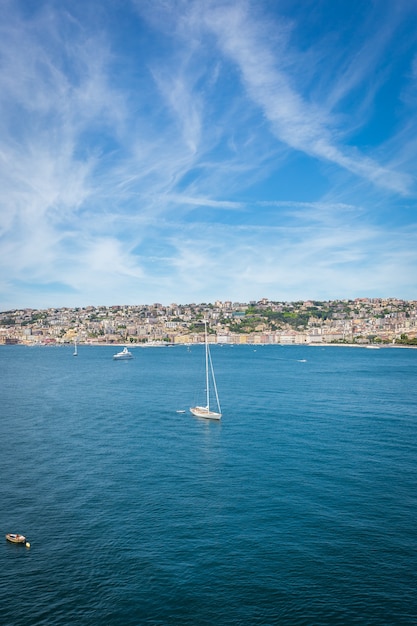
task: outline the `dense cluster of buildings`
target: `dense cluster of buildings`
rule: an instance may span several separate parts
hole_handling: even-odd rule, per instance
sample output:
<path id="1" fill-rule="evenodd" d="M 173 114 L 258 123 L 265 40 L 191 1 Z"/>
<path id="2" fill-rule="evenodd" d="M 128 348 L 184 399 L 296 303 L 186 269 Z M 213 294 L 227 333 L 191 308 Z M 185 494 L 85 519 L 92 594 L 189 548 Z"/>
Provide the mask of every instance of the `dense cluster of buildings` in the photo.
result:
<path id="1" fill-rule="evenodd" d="M 243 303 L 222 302 L 165 306 L 161 304 L 112 306 L 89 306 L 81 308 L 52 308 L 44 310 L 29 309 L 0 312 L 0 344 L 61 344 L 73 342 L 95 344 L 128 343 L 196 343 L 202 341 L 204 327 L 200 320 L 208 320 L 210 341 L 220 343 L 296 344 L 341 343 L 417 343 L 417 301 L 407 301 L 389 298 L 322 301 L 277 302 L 265 298 L 257 302 Z"/>

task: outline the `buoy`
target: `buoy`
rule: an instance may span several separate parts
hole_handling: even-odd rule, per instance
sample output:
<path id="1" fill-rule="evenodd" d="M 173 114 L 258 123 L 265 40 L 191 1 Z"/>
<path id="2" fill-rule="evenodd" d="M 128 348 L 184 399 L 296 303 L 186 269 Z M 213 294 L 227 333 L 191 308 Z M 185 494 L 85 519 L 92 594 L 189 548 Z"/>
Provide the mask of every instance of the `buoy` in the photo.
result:
<path id="1" fill-rule="evenodd" d="M 30 542 L 26 542 L 25 546 L 27 547 L 25 548 L 30 548 Z"/>

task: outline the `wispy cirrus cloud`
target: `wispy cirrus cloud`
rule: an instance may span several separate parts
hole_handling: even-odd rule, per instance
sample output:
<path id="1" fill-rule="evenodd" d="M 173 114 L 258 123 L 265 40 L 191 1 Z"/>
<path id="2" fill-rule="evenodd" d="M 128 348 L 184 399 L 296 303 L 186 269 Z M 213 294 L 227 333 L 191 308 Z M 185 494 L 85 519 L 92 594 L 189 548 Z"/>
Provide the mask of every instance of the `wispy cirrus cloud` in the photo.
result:
<path id="1" fill-rule="evenodd" d="M 303 17 L 298 11 L 284 17 L 277 7 L 250 2 L 206 1 L 131 2 L 117 9 L 113 3 L 78 5 L 65 1 L 58 11 L 54 3 L 44 0 L 30 10 L 17 2 L 6 2 L 0 37 L 0 270 L 5 279 L 0 295 L 4 308 L 18 302 L 32 304 L 37 284 L 40 303 L 54 303 L 55 293 L 62 304 L 168 300 L 248 299 L 282 293 L 282 298 L 333 295 L 344 284 L 347 291 L 387 292 L 394 286 L 409 292 L 416 256 L 395 243 L 399 238 L 411 247 L 416 232 L 401 197 L 413 198 L 413 171 L 417 133 L 413 116 L 405 116 L 371 144 L 356 139 L 373 117 L 373 107 L 392 67 L 381 71 L 381 60 L 404 26 L 404 14 L 398 9 L 393 22 L 386 11 L 366 41 L 364 24 L 350 40 L 348 50 L 324 34 L 300 46 Z M 412 62 L 402 84 L 403 109 L 412 108 Z M 409 220 L 384 227 L 380 218 L 384 205 Z M 363 11 L 370 22 L 375 16 L 369 8 Z M 360 92 L 354 107 L 346 105 Z"/>
<path id="2" fill-rule="evenodd" d="M 292 148 L 331 162 L 380 186 L 401 193 L 408 193 L 412 180 L 409 175 L 391 170 L 346 145 L 340 144 L 338 131 L 334 121 L 325 107 L 314 105 L 303 97 L 296 88 L 290 72 L 285 69 L 289 66 L 288 58 L 291 54 L 291 49 L 287 43 L 287 32 L 284 28 L 284 34 L 275 31 L 274 42 L 279 41 L 278 47 L 285 49 L 283 54 L 276 53 L 268 46 L 270 27 L 265 22 L 253 20 L 252 13 L 248 10 L 249 4 L 243 4 L 211 9 L 205 13 L 205 22 L 217 38 L 223 52 L 236 63 L 241 73 L 243 83 L 250 97 L 263 111 L 278 139 Z"/>

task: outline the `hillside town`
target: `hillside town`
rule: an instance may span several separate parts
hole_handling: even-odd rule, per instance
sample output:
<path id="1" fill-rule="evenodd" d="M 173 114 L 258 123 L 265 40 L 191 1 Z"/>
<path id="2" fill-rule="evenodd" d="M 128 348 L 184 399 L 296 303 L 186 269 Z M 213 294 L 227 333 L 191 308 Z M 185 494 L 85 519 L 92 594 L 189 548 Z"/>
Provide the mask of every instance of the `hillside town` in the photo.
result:
<path id="1" fill-rule="evenodd" d="M 203 340 L 204 326 L 202 320 L 208 320 L 209 340 L 214 343 L 239 344 L 314 344 L 329 343 L 362 344 L 417 344 L 417 301 L 408 301 L 389 298 L 359 298 L 352 300 L 277 302 L 264 298 L 250 303 L 222 302 L 180 305 L 171 304 L 96 306 L 69 308 L 53 308 L 42 310 L 29 309 L 5 311 L 0 313 L 0 343 L 34 345 L 65 344 L 76 342 L 82 344 L 184 344 L 199 343 Z"/>

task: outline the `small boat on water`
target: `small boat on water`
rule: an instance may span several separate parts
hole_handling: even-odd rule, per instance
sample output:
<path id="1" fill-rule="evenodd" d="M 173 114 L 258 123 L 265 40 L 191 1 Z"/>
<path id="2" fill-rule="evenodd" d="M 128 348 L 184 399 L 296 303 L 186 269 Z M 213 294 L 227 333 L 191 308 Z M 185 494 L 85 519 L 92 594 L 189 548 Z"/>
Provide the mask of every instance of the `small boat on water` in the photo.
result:
<path id="1" fill-rule="evenodd" d="M 7 533 L 5 536 L 7 541 L 14 543 L 20 543 L 25 544 L 26 542 L 26 537 L 20 534 L 12 533 Z"/>
<path id="2" fill-rule="evenodd" d="M 198 406 L 190 407 L 190 411 L 194 416 L 212 420 L 220 420 L 222 416 L 213 366 L 212 363 L 208 340 L 207 327 L 207 321 L 204 319 L 205 333 L 205 378 L 206 400 L 206 406 Z M 210 405 L 210 383 L 213 388 L 216 402 L 216 411 L 211 410 Z"/>
<path id="3" fill-rule="evenodd" d="M 119 352 L 112 356 L 114 360 L 124 360 L 133 359 L 133 355 L 132 354 L 127 348 L 128 347 L 124 347 L 124 349 L 120 352 Z"/>

